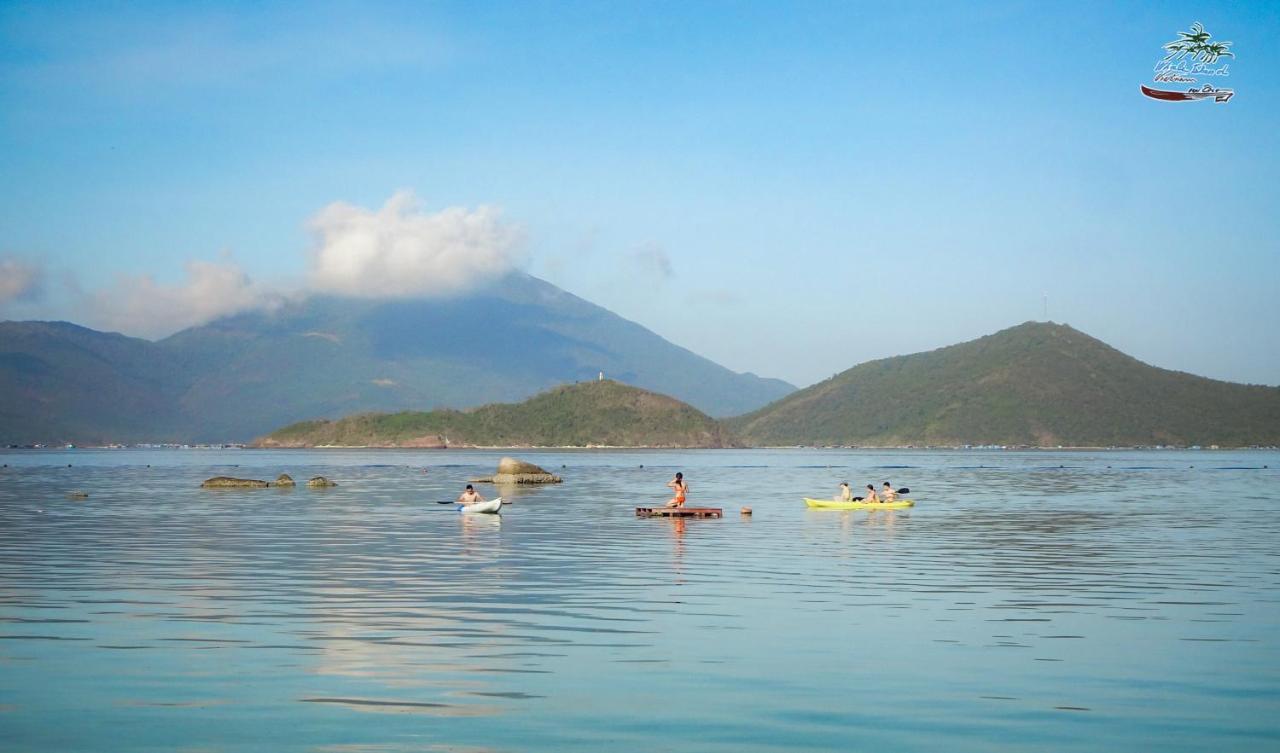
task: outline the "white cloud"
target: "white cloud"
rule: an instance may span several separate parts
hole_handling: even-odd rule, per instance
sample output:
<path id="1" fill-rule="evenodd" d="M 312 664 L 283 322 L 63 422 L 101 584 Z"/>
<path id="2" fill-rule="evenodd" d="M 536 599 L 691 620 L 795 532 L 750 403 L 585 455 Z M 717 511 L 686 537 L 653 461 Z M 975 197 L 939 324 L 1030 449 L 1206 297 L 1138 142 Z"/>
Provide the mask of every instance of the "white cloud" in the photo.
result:
<path id="1" fill-rule="evenodd" d="M 224 316 L 250 309 L 269 306 L 279 302 L 280 296 L 255 284 L 241 268 L 228 258 L 221 262 L 191 261 L 186 264 L 187 279 L 181 284 L 169 286 L 159 283 L 149 275 L 121 278 L 111 287 L 88 294 L 85 303 L 87 317 L 95 328 L 148 337 L 160 337 Z"/>
<path id="2" fill-rule="evenodd" d="M 17 301 L 31 301 L 37 299 L 43 291 L 44 271 L 41 266 L 15 258 L 0 258 L 0 306 Z"/>
<path id="3" fill-rule="evenodd" d="M 67 294 L 79 309 L 76 318 L 94 328 L 156 338 L 246 310 L 274 308 L 289 298 L 321 293 L 378 298 L 449 295 L 464 292 L 513 270 L 523 241 L 521 228 L 503 221 L 497 208 L 482 206 L 475 209 L 452 207 L 433 213 L 422 212 L 411 192 L 398 192 L 376 211 L 338 201 L 318 211 L 309 223 L 315 234 L 306 283 L 301 286 L 264 285 L 254 281 L 227 255 L 216 261 L 188 260 L 185 279 L 175 284 L 162 283 L 149 274 L 120 276 L 111 286 L 85 291 L 72 277 L 66 282 Z M 15 259 L 0 259 L 0 306 L 13 301 L 32 301 L 41 293 L 44 272 L 40 267 Z"/>
<path id="4" fill-rule="evenodd" d="M 393 195 L 378 211 L 340 202 L 332 203 L 314 216 L 310 224 L 316 236 L 316 245 L 312 252 L 309 286 L 312 290 L 362 297 L 396 297 L 458 294 L 508 272 L 515 266 L 523 235 L 518 228 L 502 221 L 498 209 L 482 206 L 472 210 L 456 206 L 433 213 L 422 212 L 412 192 L 402 191 Z"/>

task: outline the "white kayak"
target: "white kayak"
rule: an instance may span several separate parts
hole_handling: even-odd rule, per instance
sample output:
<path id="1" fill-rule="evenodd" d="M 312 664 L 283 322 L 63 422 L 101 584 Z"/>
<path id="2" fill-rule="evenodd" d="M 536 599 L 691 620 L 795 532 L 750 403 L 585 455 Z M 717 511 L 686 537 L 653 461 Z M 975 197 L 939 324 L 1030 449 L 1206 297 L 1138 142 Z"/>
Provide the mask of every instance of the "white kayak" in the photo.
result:
<path id="1" fill-rule="evenodd" d="M 502 498 L 499 497 L 494 499 L 465 505 L 459 505 L 457 509 L 461 512 L 466 513 L 498 513 L 503 505 Z"/>

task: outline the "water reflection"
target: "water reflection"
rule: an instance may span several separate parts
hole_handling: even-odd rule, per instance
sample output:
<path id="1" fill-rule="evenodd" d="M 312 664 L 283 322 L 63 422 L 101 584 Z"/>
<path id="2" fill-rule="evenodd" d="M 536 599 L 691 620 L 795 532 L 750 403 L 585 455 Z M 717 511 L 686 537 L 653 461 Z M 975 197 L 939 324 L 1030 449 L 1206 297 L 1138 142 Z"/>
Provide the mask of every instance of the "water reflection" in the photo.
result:
<path id="1" fill-rule="evenodd" d="M 493 494 L 486 494 L 490 498 L 500 496 L 508 504 L 515 504 L 520 502 L 539 501 L 539 497 L 547 496 L 550 488 L 545 486 L 525 484 L 494 484 L 490 486 Z"/>
<path id="2" fill-rule="evenodd" d="M 682 583 L 684 551 L 685 545 L 684 540 L 688 521 L 683 518 L 669 518 L 663 520 L 671 534 L 672 545 L 671 566 L 676 578 L 676 583 Z"/>
<path id="3" fill-rule="evenodd" d="M 490 453 L 435 456 L 430 474 L 395 453 L 246 453 L 241 474 L 326 475 L 342 485 L 326 490 L 200 491 L 192 483 L 227 465 L 224 455 L 154 454 L 114 465 L 90 452 L 72 468 L 22 455 L 0 480 L 0 748 L 98 750 L 97 728 L 127 729 L 116 749 L 164 749 L 162 740 L 221 747 L 264 718 L 275 726 L 305 719 L 278 750 L 399 749 L 405 739 L 450 749 L 623 749 L 758 750 L 881 748 L 975 750 L 1079 739 L 1078 748 L 1202 747 L 1230 738 L 1241 749 L 1269 749 L 1277 740 L 1269 719 L 1280 685 L 1280 498 L 1276 460 L 1198 462 L 1238 470 L 1192 470 L 1193 460 L 1163 456 L 831 452 L 535 454 L 543 467 L 573 466 L 572 480 L 555 487 L 511 490 L 514 505 L 500 516 L 465 515 L 436 503 L 496 462 Z M 717 520 L 637 520 L 635 493 L 675 467 L 698 479 L 699 498 L 755 508 L 755 516 Z M 919 504 L 910 510 L 810 511 L 800 500 L 844 477 L 862 478 L 892 465 Z M 1215 510 L 1186 503 L 1185 490 L 1211 484 L 1235 502 Z M 66 500 L 67 488 L 90 489 L 89 499 Z M 1091 728 L 1066 718 L 1089 710 Z M 856 699 L 875 698 L 874 713 Z"/>
<path id="4" fill-rule="evenodd" d="M 458 517 L 463 535 L 464 544 L 474 543 L 481 536 L 501 530 L 503 518 L 501 514 L 464 514 L 460 513 Z M 494 545 L 499 544 L 501 539 L 489 539 Z M 463 551 L 472 551 L 467 548 Z"/>

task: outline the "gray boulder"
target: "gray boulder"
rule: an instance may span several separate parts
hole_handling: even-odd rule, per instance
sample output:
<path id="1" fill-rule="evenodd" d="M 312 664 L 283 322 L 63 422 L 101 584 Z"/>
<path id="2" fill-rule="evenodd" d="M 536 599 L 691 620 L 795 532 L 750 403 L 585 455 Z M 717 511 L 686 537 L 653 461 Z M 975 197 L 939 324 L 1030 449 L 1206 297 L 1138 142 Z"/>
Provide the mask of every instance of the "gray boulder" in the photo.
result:
<path id="1" fill-rule="evenodd" d="M 497 472 L 494 476 L 475 480 L 481 482 L 500 484 L 538 484 L 561 483 L 562 479 L 531 463 L 508 457 L 503 457 L 499 463 Z"/>
<path id="2" fill-rule="evenodd" d="M 329 480 L 322 476 L 318 476 L 311 479 L 307 482 L 307 487 L 318 488 L 323 488 L 334 487 L 338 485 L 337 483 Z"/>
<path id="3" fill-rule="evenodd" d="M 220 476 L 210 478 L 204 481 L 201 485 L 202 488 L 265 488 L 269 486 L 268 482 L 260 480 L 235 478 L 233 477 Z"/>

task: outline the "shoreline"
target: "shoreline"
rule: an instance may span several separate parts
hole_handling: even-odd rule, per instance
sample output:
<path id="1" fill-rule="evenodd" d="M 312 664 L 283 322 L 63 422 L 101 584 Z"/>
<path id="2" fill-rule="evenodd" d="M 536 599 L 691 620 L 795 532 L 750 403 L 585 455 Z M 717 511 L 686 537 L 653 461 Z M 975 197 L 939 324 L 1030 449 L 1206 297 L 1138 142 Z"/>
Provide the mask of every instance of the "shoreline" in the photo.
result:
<path id="1" fill-rule="evenodd" d="M 0 451 L 97 450 L 293 450 L 391 450 L 421 452 L 446 452 L 452 450 L 488 450 L 497 451 L 546 450 L 656 450 L 681 451 L 787 450 L 904 451 L 1058 452 L 1174 451 L 1230 452 L 1243 451 L 1278 451 L 1280 446 L 1249 445 L 1245 446 L 1218 446 L 1129 445 L 1103 446 L 962 445 L 759 445 L 724 447 L 673 445 L 484 445 L 461 444 L 444 447 L 416 447 L 387 444 L 353 445 L 291 445 L 261 446 L 237 443 L 184 444 L 178 443 L 155 443 L 86 445 L 33 443 L 0 447 Z"/>

